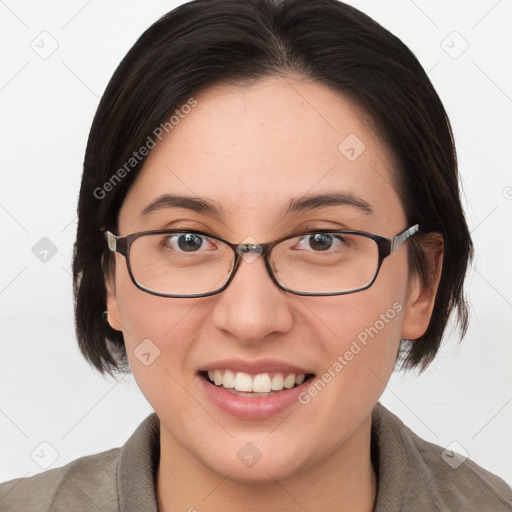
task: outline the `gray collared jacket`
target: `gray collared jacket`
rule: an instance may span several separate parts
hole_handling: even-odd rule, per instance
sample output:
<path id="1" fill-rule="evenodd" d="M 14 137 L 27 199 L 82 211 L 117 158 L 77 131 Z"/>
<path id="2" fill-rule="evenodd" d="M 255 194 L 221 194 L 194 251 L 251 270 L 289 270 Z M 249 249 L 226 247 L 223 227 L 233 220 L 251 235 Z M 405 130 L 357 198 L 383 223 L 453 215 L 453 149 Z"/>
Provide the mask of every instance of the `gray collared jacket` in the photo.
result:
<path id="1" fill-rule="evenodd" d="M 468 459 L 463 460 L 453 453 L 445 453 L 443 448 L 421 439 L 381 404 L 377 403 L 372 414 L 372 452 L 378 478 L 378 489 L 374 512 L 469 512 L 512 512 L 512 491 L 505 481 Z M 158 512 L 155 491 L 155 473 L 160 455 L 158 415 L 151 413 L 122 447 L 79 458 L 60 468 L 51 469 L 30 477 L 11 480 L 0 485 L 0 512 Z M 205 509 L 198 504 L 198 510 Z"/>

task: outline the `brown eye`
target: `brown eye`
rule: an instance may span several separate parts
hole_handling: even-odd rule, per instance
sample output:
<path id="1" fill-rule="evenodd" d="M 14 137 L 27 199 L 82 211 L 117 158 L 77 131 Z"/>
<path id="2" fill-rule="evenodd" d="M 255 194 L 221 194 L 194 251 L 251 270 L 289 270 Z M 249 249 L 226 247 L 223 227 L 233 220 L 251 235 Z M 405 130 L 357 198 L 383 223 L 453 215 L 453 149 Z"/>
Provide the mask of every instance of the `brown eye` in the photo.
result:
<path id="1" fill-rule="evenodd" d="M 331 234 L 333 233 L 314 233 L 314 234 L 303 236 L 297 245 L 300 245 L 299 249 L 307 250 L 311 249 L 315 252 L 319 252 L 326 251 L 332 248 L 341 248 L 346 241 L 342 236 Z"/>
<path id="2" fill-rule="evenodd" d="M 169 249 L 169 248 L 177 252 L 186 253 L 202 252 L 206 249 L 211 250 L 215 250 L 216 246 L 204 236 L 194 233 L 177 233 L 179 234 L 166 235 L 161 242 L 161 246 Z"/>

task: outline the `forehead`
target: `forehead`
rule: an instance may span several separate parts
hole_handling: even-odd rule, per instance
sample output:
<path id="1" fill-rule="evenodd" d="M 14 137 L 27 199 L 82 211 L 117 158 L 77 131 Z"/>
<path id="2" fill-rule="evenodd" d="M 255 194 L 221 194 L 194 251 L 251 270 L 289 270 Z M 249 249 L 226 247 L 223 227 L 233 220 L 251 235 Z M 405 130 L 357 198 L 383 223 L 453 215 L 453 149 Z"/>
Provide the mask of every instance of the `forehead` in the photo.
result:
<path id="1" fill-rule="evenodd" d="M 171 129 L 149 154 L 142 170 L 129 191 L 120 214 L 120 226 L 126 218 L 136 220 L 147 205 L 159 195 L 171 193 L 211 199 L 218 204 L 227 219 L 235 215 L 238 224 L 245 222 L 252 224 L 257 220 L 273 222 L 292 198 L 310 194 L 341 191 L 360 197 L 373 206 L 377 213 L 381 210 L 402 210 L 394 185 L 392 158 L 387 149 L 372 133 L 362 111 L 347 98 L 322 84 L 272 77 L 248 86 L 216 85 L 194 96 L 196 104 L 185 113 L 179 112 Z"/>

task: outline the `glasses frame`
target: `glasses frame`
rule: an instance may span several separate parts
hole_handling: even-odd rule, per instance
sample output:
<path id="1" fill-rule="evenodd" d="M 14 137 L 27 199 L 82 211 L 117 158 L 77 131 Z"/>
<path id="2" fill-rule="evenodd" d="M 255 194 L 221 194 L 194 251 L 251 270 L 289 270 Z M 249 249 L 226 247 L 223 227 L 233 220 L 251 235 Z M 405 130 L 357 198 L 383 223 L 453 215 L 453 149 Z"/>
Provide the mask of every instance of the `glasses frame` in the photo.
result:
<path id="1" fill-rule="evenodd" d="M 233 279 L 240 265 L 242 258 L 241 253 L 257 253 L 263 255 L 268 273 L 275 284 L 281 289 L 292 294 L 304 296 L 330 296 L 350 294 L 368 289 L 372 286 L 378 275 L 383 261 L 395 251 L 403 243 L 410 237 L 419 232 L 419 224 L 407 228 L 390 238 L 362 231 L 322 229 L 293 234 L 271 242 L 251 244 L 244 243 L 234 244 L 222 238 L 202 231 L 182 229 L 142 231 L 122 237 L 115 235 L 109 231 L 103 231 L 110 252 L 118 253 L 125 257 L 129 274 L 134 285 L 140 290 L 153 295 L 171 298 L 190 298 L 205 297 L 215 295 L 225 290 Z M 300 292 L 290 289 L 279 283 L 272 269 L 270 262 L 270 256 L 273 248 L 278 244 L 286 240 L 301 236 L 312 235 L 321 233 L 346 234 L 359 235 L 373 240 L 378 245 L 378 265 L 372 280 L 366 285 L 358 288 L 345 291 L 320 293 L 310 292 Z M 197 234 L 221 241 L 232 249 L 235 258 L 233 268 L 227 281 L 222 287 L 216 290 L 199 294 L 168 294 L 151 290 L 138 283 L 132 272 L 129 255 L 131 246 L 135 240 L 143 236 L 154 234 L 180 234 L 186 233 Z"/>

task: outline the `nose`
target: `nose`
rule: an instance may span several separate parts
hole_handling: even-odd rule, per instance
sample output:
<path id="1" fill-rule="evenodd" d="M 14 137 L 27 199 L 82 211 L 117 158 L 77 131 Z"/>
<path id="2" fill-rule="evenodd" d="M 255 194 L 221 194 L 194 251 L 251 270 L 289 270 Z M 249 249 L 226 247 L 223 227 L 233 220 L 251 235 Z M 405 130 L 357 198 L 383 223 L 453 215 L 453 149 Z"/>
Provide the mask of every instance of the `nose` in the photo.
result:
<path id="1" fill-rule="evenodd" d="M 217 299 L 214 305 L 213 322 L 217 328 L 230 334 L 241 342 L 246 343 L 254 343 L 265 339 L 270 335 L 284 334 L 292 328 L 293 319 L 290 309 L 290 294 L 279 288 L 272 280 L 267 270 L 264 258 L 261 254 L 250 253 L 246 258 L 242 257 L 235 275 L 227 288 L 222 292 L 216 295 Z"/>

